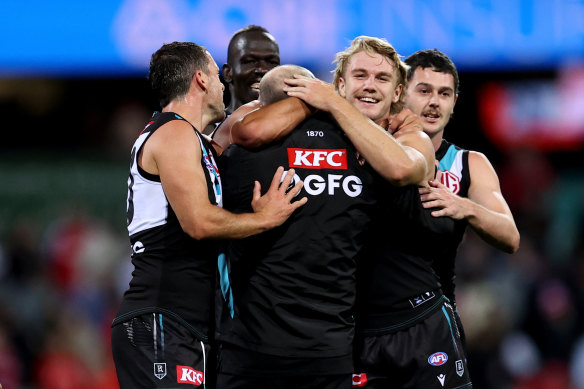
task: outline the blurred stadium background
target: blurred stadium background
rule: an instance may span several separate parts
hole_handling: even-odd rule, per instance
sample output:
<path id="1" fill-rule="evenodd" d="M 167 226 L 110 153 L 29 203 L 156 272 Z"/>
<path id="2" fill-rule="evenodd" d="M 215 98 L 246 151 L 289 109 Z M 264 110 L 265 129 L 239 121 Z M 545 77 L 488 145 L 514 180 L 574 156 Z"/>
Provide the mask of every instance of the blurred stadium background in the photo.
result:
<path id="1" fill-rule="evenodd" d="M 461 95 L 445 137 L 465 148 L 483 151 L 494 164 L 521 233 L 521 248 L 513 257 L 494 251 L 469 231 L 458 256 L 458 303 L 468 340 L 469 364 L 475 388 L 504 389 L 584 388 L 584 0 L 414 0 L 399 2 L 368 0 L 259 0 L 245 4 L 241 1 L 177 0 L 27 1 L 3 0 L 0 49 L 0 381 L 5 389 L 118 388 L 110 354 L 109 327 L 131 272 L 125 217 L 126 183 L 130 146 L 156 106 L 146 81 L 149 56 L 165 42 L 187 40 L 206 45 L 220 66 L 225 62 L 227 45 L 232 33 L 249 24 L 263 25 L 280 43 L 282 62 L 304 65 L 320 77 L 330 82 L 333 56 L 357 35 L 386 37 L 404 57 L 423 48 L 437 48 L 449 54 L 460 69 Z"/>

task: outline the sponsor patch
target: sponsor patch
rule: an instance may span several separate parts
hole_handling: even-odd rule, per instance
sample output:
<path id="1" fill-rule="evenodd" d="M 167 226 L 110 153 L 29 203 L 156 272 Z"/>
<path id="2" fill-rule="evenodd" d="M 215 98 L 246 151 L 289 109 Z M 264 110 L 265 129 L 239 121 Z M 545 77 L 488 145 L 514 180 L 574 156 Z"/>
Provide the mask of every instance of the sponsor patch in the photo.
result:
<path id="1" fill-rule="evenodd" d="M 431 355 L 430 355 L 428 359 L 428 363 L 433 366 L 440 366 L 446 363 L 448 359 L 448 355 L 446 353 L 442 352 L 437 352 Z"/>
<path id="2" fill-rule="evenodd" d="M 345 149 L 311 149 L 287 148 L 289 167 L 293 168 L 316 169 L 347 169 L 347 153 Z"/>
<path id="3" fill-rule="evenodd" d="M 456 194 L 458 194 L 460 190 L 460 181 L 459 177 L 449 171 L 442 171 L 441 176 L 441 183 L 445 186 L 452 192 Z"/>
<path id="4" fill-rule="evenodd" d="M 353 374 L 352 377 L 352 387 L 365 387 L 367 382 L 367 377 L 366 373 L 361 373 L 357 374 Z"/>
<path id="5" fill-rule="evenodd" d="M 446 376 L 445 374 L 441 374 L 438 376 L 437 377 L 441 385 L 442 386 L 444 387 Z"/>
<path id="6" fill-rule="evenodd" d="M 458 360 L 454 363 L 456 363 L 456 373 L 461 377 L 463 376 L 464 372 L 464 365 L 462 360 Z"/>
<path id="7" fill-rule="evenodd" d="M 167 375 L 167 372 L 166 363 L 154 363 L 154 376 L 161 380 L 162 379 Z"/>
<path id="8" fill-rule="evenodd" d="M 204 381 L 204 376 L 203 372 L 198 371 L 188 366 L 183 366 L 177 365 L 177 382 L 180 383 L 191 384 L 196 386 L 200 386 Z"/>

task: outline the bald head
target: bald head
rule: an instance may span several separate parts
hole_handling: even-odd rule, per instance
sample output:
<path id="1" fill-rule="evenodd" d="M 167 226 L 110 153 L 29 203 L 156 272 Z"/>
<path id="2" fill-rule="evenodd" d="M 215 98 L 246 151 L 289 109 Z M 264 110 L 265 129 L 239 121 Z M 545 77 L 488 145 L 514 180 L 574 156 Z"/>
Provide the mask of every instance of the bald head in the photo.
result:
<path id="1" fill-rule="evenodd" d="M 284 79 L 292 78 L 296 74 L 312 78 L 316 78 L 311 71 L 303 67 L 295 65 L 282 65 L 272 69 L 264 75 L 260 82 L 260 88 L 259 97 L 261 105 L 264 106 L 287 98 L 289 96 L 283 91 L 284 85 L 285 87 Z"/>

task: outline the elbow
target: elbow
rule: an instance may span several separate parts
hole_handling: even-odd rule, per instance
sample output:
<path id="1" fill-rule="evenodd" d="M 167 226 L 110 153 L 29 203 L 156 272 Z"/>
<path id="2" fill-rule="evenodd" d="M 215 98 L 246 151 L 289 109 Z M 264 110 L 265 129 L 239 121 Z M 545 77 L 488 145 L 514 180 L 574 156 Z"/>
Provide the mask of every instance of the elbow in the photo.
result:
<path id="1" fill-rule="evenodd" d="M 509 244 L 508 248 L 507 253 L 512 254 L 516 253 L 518 250 L 520 246 L 520 235 L 518 231 L 515 231 L 515 233 Z"/>
<path id="2" fill-rule="evenodd" d="M 248 119 L 244 117 L 243 119 L 238 121 L 234 123 L 231 129 L 232 142 L 241 146 L 248 148 L 256 148 L 262 145 L 261 133 L 259 124 L 254 119 Z"/>
<path id="3" fill-rule="evenodd" d="M 181 222 L 181 226 L 183 230 L 187 235 L 196 240 L 201 240 L 211 238 L 213 237 L 212 232 L 204 223 L 186 222 Z"/>
<path id="4" fill-rule="evenodd" d="M 418 166 L 391 166 L 390 164 L 391 168 L 387 169 L 389 173 L 385 178 L 394 186 L 400 187 L 412 184 L 416 184 L 420 183 L 425 175 L 425 172 L 421 171 Z"/>

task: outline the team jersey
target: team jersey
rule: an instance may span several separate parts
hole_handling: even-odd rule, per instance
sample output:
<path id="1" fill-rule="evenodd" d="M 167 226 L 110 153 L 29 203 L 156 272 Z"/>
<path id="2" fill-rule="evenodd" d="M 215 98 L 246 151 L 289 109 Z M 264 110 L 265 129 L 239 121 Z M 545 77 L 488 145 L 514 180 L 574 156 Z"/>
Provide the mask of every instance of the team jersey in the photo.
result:
<path id="1" fill-rule="evenodd" d="M 140 134 L 132 149 L 127 202 L 127 224 L 132 250 L 132 261 L 134 269 L 128 290 L 124 294 L 120 309 L 113 323 L 114 325 L 142 314 L 155 312 L 170 315 L 194 332 L 202 340 L 207 340 L 213 315 L 213 297 L 216 273 L 216 260 L 218 253 L 218 244 L 210 240 L 194 240 L 182 230 L 176 215 L 165 194 L 159 176 L 148 173 L 138 165 L 138 156 L 144 144 L 157 129 L 172 120 L 186 120 L 173 112 L 155 113 L 152 119 Z M 205 174 L 209 200 L 213 204 L 222 206 L 221 183 L 213 147 L 192 127 L 198 138 L 202 153 L 201 165 Z"/>
<path id="2" fill-rule="evenodd" d="M 359 327 L 365 335 L 389 333 L 408 327 L 424 319 L 441 307 L 444 299 L 440 290 L 440 283 L 432 268 L 436 247 L 453 231 L 454 225 L 450 218 L 435 218 L 429 213 L 433 210 L 423 208 L 417 186 L 394 187 L 384 181 L 380 199 L 380 206 L 364 249 L 358 261 L 358 286 Z"/>
<path id="3" fill-rule="evenodd" d="M 320 113 L 304 121 L 287 137 L 260 150 L 248 150 L 233 144 L 224 152 L 219 161 L 223 176 L 225 208 L 237 212 L 249 211 L 254 180 L 260 181 L 263 192 L 267 189 L 278 166 L 296 169 L 295 181 L 304 180 L 304 186 L 298 197 L 308 196 L 308 202 L 300 208 L 281 226 L 258 236 L 231 242 L 226 254 L 227 261 L 220 261 L 221 288 L 225 299 L 218 334 L 219 341 L 257 352 L 276 356 L 307 358 L 333 358 L 339 356 L 348 356 L 350 364 L 351 344 L 354 334 L 354 319 L 356 255 L 361 247 L 375 202 L 372 171 L 358 163 L 355 150 L 336 123 L 328 114 Z"/>
<path id="4" fill-rule="evenodd" d="M 468 197 L 468 192 L 471 181 L 468 160 L 468 150 L 464 150 L 455 145 L 450 143 L 443 139 L 439 148 L 436 152 L 436 159 L 439 163 L 438 169 L 442 171 L 441 182 L 454 193 L 462 197 Z M 455 259 L 458 247 L 463 238 L 465 230 L 468 224 L 467 220 L 454 220 L 455 227 L 453 234 L 446 237 L 437 248 L 436 256 L 433 265 L 435 271 L 439 278 L 444 293 L 451 301 L 455 306 Z"/>

